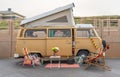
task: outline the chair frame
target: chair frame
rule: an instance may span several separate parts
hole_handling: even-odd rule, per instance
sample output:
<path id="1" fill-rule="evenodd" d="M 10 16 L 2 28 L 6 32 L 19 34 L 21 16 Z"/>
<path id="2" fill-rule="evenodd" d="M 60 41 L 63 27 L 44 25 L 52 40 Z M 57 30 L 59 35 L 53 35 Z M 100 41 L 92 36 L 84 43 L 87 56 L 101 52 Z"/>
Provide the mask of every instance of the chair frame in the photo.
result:
<path id="1" fill-rule="evenodd" d="M 34 64 L 30 56 L 27 48 L 23 48 L 24 55 L 23 66 L 26 65 L 30 65 L 34 66 Z"/>
<path id="2" fill-rule="evenodd" d="M 35 65 L 40 65 L 40 58 L 39 58 L 35 56 L 31 56 L 29 53 L 27 48 L 23 48 L 24 56 L 23 66 L 26 65 L 33 65 L 31 66 L 35 67 Z"/>
<path id="3" fill-rule="evenodd" d="M 84 69 L 88 69 L 91 65 L 95 66 L 100 67 L 109 71 L 111 71 L 111 68 L 109 66 L 105 65 L 105 61 L 104 58 L 105 56 L 104 55 L 105 51 L 104 53 L 102 48 L 101 47 L 99 53 L 90 53 L 89 57 L 88 55 L 85 61 L 86 65 L 86 68 Z M 101 60 L 101 61 L 100 62 L 100 60 Z"/>

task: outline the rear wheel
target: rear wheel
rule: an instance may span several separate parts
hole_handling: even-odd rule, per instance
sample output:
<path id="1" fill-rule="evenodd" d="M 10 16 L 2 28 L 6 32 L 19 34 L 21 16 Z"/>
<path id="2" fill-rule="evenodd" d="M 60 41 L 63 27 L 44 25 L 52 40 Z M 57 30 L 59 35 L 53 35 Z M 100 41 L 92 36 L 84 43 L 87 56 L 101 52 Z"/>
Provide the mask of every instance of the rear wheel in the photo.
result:
<path id="1" fill-rule="evenodd" d="M 40 53 L 30 53 L 30 57 L 31 56 L 33 60 L 38 60 L 37 63 L 37 65 L 40 65 L 41 63 L 41 59 L 40 58 L 42 57 Z M 34 61 L 33 64 L 34 66 Z"/>
<path id="2" fill-rule="evenodd" d="M 30 55 L 34 55 L 34 56 L 42 58 L 40 57 L 42 57 L 40 53 L 30 53 Z"/>

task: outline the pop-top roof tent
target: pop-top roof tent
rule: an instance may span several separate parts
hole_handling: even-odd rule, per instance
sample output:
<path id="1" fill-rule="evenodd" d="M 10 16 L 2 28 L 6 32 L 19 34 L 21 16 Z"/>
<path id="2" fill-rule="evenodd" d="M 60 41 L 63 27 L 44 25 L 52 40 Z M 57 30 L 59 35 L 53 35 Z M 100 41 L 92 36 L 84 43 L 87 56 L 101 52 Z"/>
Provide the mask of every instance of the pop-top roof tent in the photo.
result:
<path id="1" fill-rule="evenodd" d="M 74 26 L 75 25 L 74 20 L 73 13 L 73 9 L 72 8 L 74 7 L 74 3 L 61 7 L 55 9 L 47 12 L 40 15 L 34 16 L 34 17 L 23 20 L 20 25 L 24 27 L 31 28 L 41 26 Z"/>

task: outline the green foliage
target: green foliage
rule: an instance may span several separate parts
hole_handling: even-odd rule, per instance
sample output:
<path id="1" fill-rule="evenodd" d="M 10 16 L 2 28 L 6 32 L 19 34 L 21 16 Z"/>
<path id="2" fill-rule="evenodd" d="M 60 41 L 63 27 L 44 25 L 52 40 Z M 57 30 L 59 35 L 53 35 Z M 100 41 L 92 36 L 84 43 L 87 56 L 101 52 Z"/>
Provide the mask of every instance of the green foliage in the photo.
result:
<path id="1" fill-rule="evenodd" d="M 9 27 L 9 21 L 0 21 L 0 30 L 4 29 L 8 29 Z M 18 29 L 20 26 L 20 22 L 21 21 L 17 20 L 13 22 L 13 25 L 15 29 Z"/>
<path id="2" fill-rule="evenodd" d="M 18 29 L 20 26 L 20 21 L 15 21 L 14 26 L 15 29 Z"/>
<path id="3" fill-rule="evenodd" d="M 101 21 L 99 21 L 99 19 L 110 19 L 108 18 L 113 19 L 120 19 L 120 16 L 114 15 L 112 16 L 98 16 L 84 17 L 74 17 L 75 23 L 76 24 L 84 23 L 85 24 L 93 24 L 94 26 L 94 18 L 95 19 L 97 19 L 97 20 L 95 20 L 96 22 L 96 26 L 100 26 L 101 25 Z M 115 21 L 116 20 L 111 20 L 110 22 L 110 26 L 113 27 L 117 27 L 118 25 L 118 21 L 117 20 Z M 108 21 L 104 20 L 103 25 L 105 27 L 107 27 L 107 22 Z"/>
<path id="4" fill-rule="evenodd" d="M 8 22 L 4 21 L 0 21 L 0 29 L 7 29 L 8 27 Z"/>

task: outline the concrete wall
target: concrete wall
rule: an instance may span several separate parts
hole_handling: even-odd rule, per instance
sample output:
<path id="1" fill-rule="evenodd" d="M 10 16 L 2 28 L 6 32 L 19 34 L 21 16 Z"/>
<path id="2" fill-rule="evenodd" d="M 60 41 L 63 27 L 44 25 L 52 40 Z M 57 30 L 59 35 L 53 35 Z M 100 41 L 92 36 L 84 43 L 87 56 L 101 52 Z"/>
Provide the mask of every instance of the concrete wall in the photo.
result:
<path id="1" fill-rule="evenodd" d="M 108 42 L 110 46 L 110 48 L 111 49 L 107 50 L 106 55 L 107 58 L 120 58 L 120 42 Z"/>
<path id="2" fill-rule="evenodd" d="M 13 36 L 11 39 L 10 31 L 8 30 L 0 30 L 0 58 L 7 58 L 12 57 L 15 50 L 16 39 L 17 31 L 18 30 L 14 30 L 13 32 Z"/>

